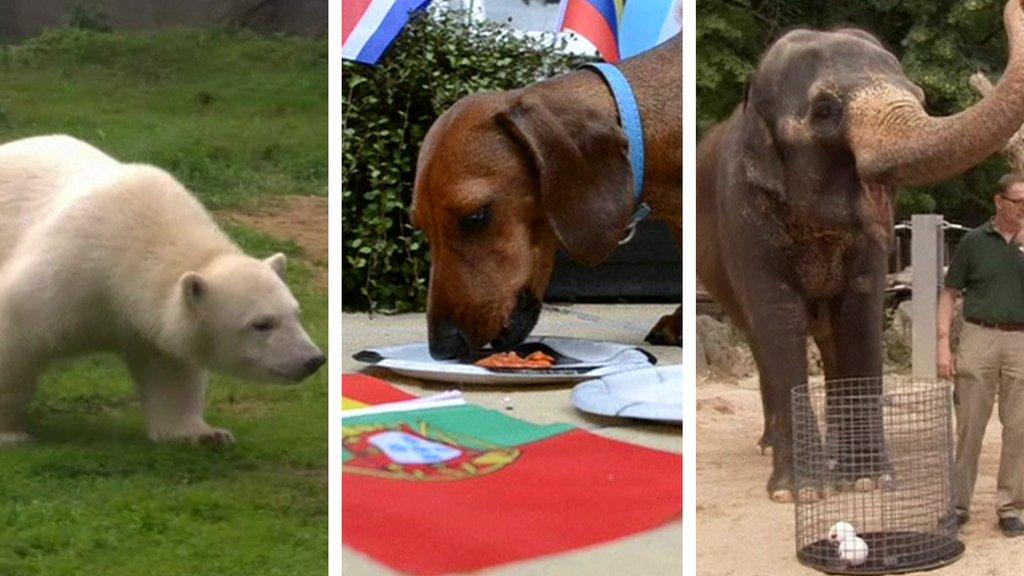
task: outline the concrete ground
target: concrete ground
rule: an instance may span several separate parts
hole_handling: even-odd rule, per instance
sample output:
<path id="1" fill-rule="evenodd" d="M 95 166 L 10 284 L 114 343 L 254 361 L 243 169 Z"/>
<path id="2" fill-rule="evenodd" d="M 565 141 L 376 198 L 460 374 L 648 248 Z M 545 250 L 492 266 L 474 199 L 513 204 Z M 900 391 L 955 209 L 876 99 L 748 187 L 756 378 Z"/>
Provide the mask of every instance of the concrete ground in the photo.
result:
<path id="1" fill-rule="evenodd" d="M 393 374 L 386 370 L 370 368 L 352 359 L 353 354 L 361 349 L 427 341 L 426 319 L 422 313 L 392 316 L 356 314 L 344 314 L 342 320 L 342 360 L 344 373 L 362 372 L 381 378 L 412 394 L 427 395 L 455 387 L 463 391 L 468 402 L 496 410 L 504 410 L 503 397 L 511 397 L 512 416 L 537 424 L 570 423 L 594 433 L 618 440 L 661 450 L 682 453 L 682 435 L 680 427 L 592 416 L 577 411 L 569 402 L 572 385 L 529 387 L 456 386 L 440 383 L 429 383 Z M 590 548 L 509 565 L 479 572 L 487 576 L 537 575 L 551 576 L 586 574 L 590 576 L 634 574 L 647 576 L 679 574 L 682 566 L 682 518 L 656 529 Z M 567 336 L 636 344 L 654 354 L 661 364 L 679 364 L 682 360 L 681 348 L 649 346 L 642 338 L 661 316 L 675 309 L 670 304 L 583 304 L 579 305 L 560 305 L 545 310 L 532 334 Z M 344 548 L 342 567 L 345 576 L 384 575 L 396 573 L 357 552 Z"/>

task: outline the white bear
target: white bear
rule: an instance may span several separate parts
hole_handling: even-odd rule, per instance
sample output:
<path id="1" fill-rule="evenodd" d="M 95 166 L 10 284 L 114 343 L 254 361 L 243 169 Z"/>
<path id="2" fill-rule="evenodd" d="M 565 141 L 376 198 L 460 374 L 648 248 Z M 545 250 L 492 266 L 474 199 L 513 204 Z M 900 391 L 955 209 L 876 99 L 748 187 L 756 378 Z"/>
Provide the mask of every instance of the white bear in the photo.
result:
<path id="1" fill-rule="evenodd" d="M 287 259 L 280 253 L 261 261 L 244 254 L 220 229 L 198 201 L 168 173 L 152 166 L 120 163 L 90 145 L 67 136 L 43 136 L 0 145 L 0 446 L 26 442 L 26 412 L 40 372 L 52 359 L 99 351 L 114 351 L 126 361 L 139 392 L 149 437 L 155 441 L 180 440 L 219 444 L 234 442 L 230 431 L 209 427 L 202 415 L 208 369 L 263 381 L 301 381 L 322 366 L 325 358 L 300 325 L 298 304 L 282 279 Z"/>

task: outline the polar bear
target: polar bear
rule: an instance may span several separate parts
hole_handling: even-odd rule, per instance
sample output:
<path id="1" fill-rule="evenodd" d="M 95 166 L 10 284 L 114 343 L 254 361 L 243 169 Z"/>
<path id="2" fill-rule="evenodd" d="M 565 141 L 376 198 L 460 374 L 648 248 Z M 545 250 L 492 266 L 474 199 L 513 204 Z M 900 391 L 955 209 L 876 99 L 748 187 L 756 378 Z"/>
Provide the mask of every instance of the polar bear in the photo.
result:
<path id="1" fill-rule="evenodd" d="M 40 371 L 53 359 L 98 351 L 115 351 L 127 364 L 138 389 L 149 438 L 155 441 L 179 440 L 218 444 L 233 443 L 231 432 L 209 426 L 202 416 L 208 369 L 261 381 L 301 381 L 324 364 L 324 356 L 300 325 L 299 306 L 282 279 L 287 261 L 282 253 L 260 260 L 247 256 L 223 233 L 198 201 L 168 173 L 148 165 L 121 163 L 90 145 L 68 136 L 41 136 L 0 145 L 0 446 L 27 441 L 26 414 Z"/>

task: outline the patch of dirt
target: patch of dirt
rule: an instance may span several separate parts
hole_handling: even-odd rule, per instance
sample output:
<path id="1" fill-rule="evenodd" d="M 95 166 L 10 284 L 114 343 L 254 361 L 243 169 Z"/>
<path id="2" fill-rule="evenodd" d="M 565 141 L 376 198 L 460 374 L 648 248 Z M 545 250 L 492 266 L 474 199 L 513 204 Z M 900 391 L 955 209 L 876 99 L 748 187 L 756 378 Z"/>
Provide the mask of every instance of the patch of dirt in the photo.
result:
<path id="1" fill-rule="evenodd" d="M 756 375 L 741 379 L 707 379 L 697 386 L 697 562 L 701 576 L 813 575 L 819 573 L 798 563 L 795 553 L 793 505 L 772 503 L 766 492 L 765 484 L 771 472 L 771 451 L 761 454 L 756 444 L 763 430 L 762 408 Z M 937 576 L 965 576 L 979 574 L 998 576 L 1016 574 L 1024 558 L 1024 542 L 1002 536 L 997 527 L 995 499 L 1001 428 L 995 409 L 984 440 L 970 522 L 962 530 L 961 537 L 966 546 L 965 555 L 952 565 L 926 574 Z"/>
<path id="2" fill-rule="evenodd" d="M 312 196 L 288 196 L 268 200 L 258 208 L 254 209 L 218 211 L 215 215 L 218 219 L 247 227 L 281 240 L 288 240 L 294 242 L 302 250 L 303 258 L 314 270 L 314 281 L 319 288 L 327 289 L 328 257 L 328 201 L 326 197 Z"/>
<path id="3" fill-rule="evenodd" d="M 721 414 L 735 414 L 735 409 L 728 400 L 726 400 L 719 396 L 715 396 L 714 398 L 706 398 L 702 399 L 697 402 L 697 411 L 700 412 L 709 409 L 714 410 Z"/>

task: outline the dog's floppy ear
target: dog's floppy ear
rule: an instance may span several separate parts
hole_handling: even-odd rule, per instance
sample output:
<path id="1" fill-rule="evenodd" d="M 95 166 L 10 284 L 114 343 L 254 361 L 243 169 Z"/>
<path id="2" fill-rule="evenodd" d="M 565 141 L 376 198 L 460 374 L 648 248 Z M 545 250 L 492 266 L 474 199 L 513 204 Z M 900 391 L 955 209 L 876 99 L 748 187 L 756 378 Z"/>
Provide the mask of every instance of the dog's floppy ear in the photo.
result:
<path id="1" fill-rule="evenodd" d="M 525 94 L 515 98 L 506 110 L 499 112 L 496 117 L 497 124 L 523 149 L 536 170 L 539 181 L 541 205 L 557 237 L 572 259 L 586 265 L 594 265 L 608 258 L 618 245 L 633 209 L 634 200 L 632 172 L 628 157 L 628 142 L 625 134 L 614 119 L 610 122 L 596 110 L 578 106 L 567 106 L 560 102 L 549 102 L 535 95 Z"/>
<path id="2" fill-rule="evenodd" d="M 779 200 L 786 200 L 784 167 L 780 151 L 768 123 L 749 100 L 749 93 L 744 103 L 741 128 L 742 152 L 741 161 L 746 180 L 750 184 L 769 191 Z"/>

